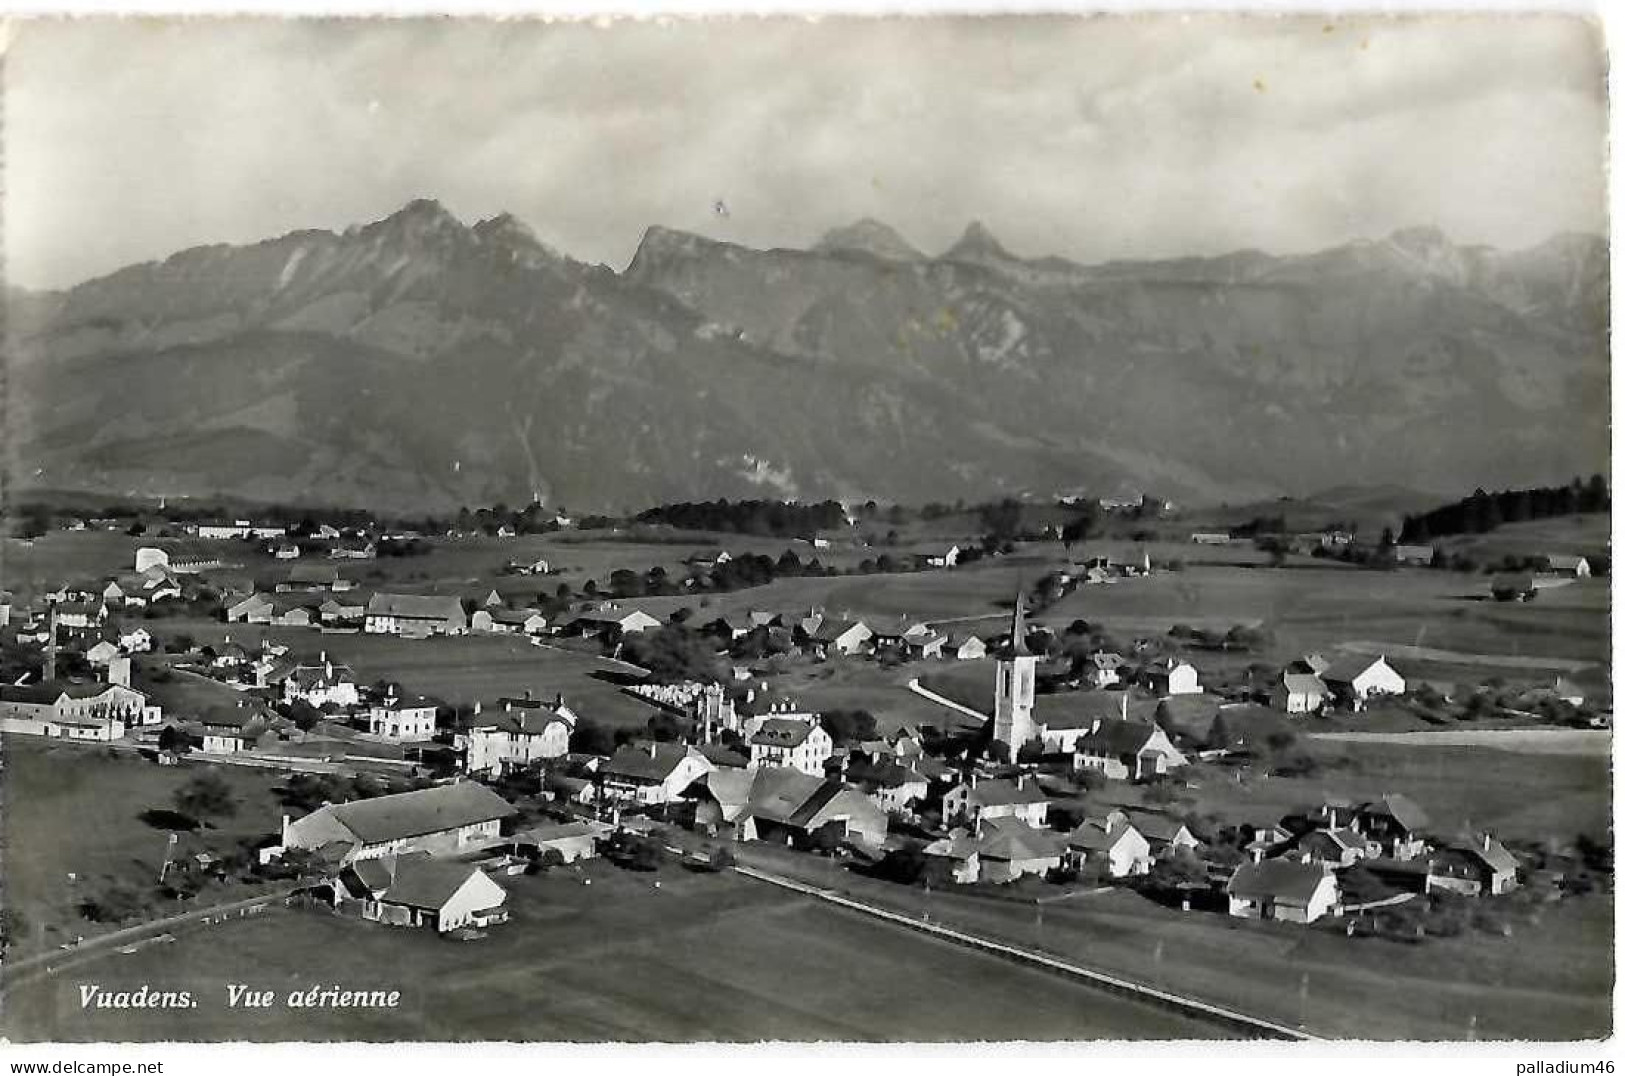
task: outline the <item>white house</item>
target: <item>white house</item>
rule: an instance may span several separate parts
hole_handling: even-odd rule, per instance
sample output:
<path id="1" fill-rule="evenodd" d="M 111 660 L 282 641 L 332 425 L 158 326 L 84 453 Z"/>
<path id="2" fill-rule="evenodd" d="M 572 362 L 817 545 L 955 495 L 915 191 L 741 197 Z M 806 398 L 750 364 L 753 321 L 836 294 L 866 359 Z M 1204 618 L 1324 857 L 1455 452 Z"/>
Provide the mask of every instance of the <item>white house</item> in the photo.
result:
<path id="1" fill-rule="evenodd" d="M 1163 774 L 1187 765 L 1187 759 L 1174 745 L 1164 730 L 1157 725 L 1133 720 L 1097 718 L 1074 742 L 1074 768 L 1098 770 L 1111 779 L 1140 779 Z"/>
<path id="2" fill-rule="evenodd" d="M 1170 659 L 1165 662 L 1160 662 L 1148 671 L 1147 676 L 1151 689 L 1163 696 L 1169 696 L 1201 693 L 1198 670 L 1188 662 L 1177 659 Z"/>
<path id="3" fill-rule="evenodd" d="M 749 740 L 751 765 L 785 767 L 816 777 L 824 777 L 826 763 L 833 753 L 833 741 L 816 718 L 774 716 L 761 721 Z"/>
<path id="4" fill-rule="evenodd" d="M 442 933 L 462 928 L 482 928 L 506 921 L 505 890 L 473 864 L 444 861 L 422 852 L 358 860 L 341 872 L 335 891 L 340 897 L 358 901 L 362 918 L 387 924 L 414 927 L 429 926 Z"/>
<path id="5" fill-rule="evenodd" d="M 437 702 L 425 696 L 405 696 L 392 689 L 368 710 L 368 730 L 370 734 L 396 742 L 429 740 L 435 735 Z"/>
<path id="6" fill-rule="evenodd" d="M 1281 684 L 1274 693 L 1277 704 L 1286 712 L 1292 714 L 1319 713 L 1330 694 L 1328 687 L 1319 677 L 1311 673 L 1296 673 L 1288 672 L 1283 674 Z"/>
<path id="7" fill-rule="evenodd" d="M 1321 679 L 1339 701 L 1359 706 L 1375 696 L 1402 695 L 1406 690 L 1406 680 L 1381 656 L 1374 658 L 1352 654 L 1333 662 L 1321 675 Z"/>
<path id="8" fill-rule="evenodd" d="M 1583 556 L 1554 554 L 1548 554 L 1545 558 L 1549 571 L 1557 574 L 1569 576 L 1575 578 L 1589 578 L 1592 574 L 1592 569 L 1587 559 Z"/>
<path id="9" fill-rule="evenodd" d="M 951 788 L 943 796 L 942 818 L 945 825 L 963 824 L 973 826 L 987 818 L 1019 818 L 1036 827 L 1045 826 L 1050 802 L 1034 781 L 1024 775 L 1014 780 L 985 780 L 974 777 Z"/>
<path id="10" fill-rule="evenodd" d="M 373 634 L 388 634 L 419 638 L 435 635 L 461 635 L 468 630 L 468 618 L 460 598 L 451 596 L 391 594 L 380 592 L 372 595 L 365 611 L 364 631 Z"/>
<path id="11" fill-rule="evenodd" d="M 1281 858 L 1240 865 L 1227 886 L 1230 915 L 1244 918 L 1273 919 L 1297 923 L 1311 923 L 1336 909 L 1338 898 L 1337 884 L 1333 874 L 1319 865 Z"/>
<path id="12" fill-rule="evenodd" d="M 1134 826 L 1119 818 L 1086 820 L 1073 831 L 1068 839 L 1068 846 L 1084 863 L 1101 862 L 1108 877 L 1118 878 L 1144 873 L 1149 869 L 1152 859 L 1150 844 Z"/>
<path id="13" fill-rule="evenodd" d="M 144 693 L 123 685 L 52 680 L 33 684 L 0 685 L 0 731 L 72 739 L 108 741 L 121 738 L 129 727 L 157 725 L 163 720 L 161 707 L 150 703 Z"/>
<path id="14" fill-rule="evenodd" d="M 643 805 L 667 803 L 676 800 L 698 779 L 716 768 L 704 755 L 688 745 L 649 741 L 623 745 L 600 770 L 606 796 Z"/>
<path id="15" fill-rule="evenodd" d="M 505 699 L 500 702 L 501 709 L 485 711 L 479 704 L 467 730 L 458 734 L 454 744 L 465 753 L 465 767 L 469 773 L 501 773 L 524 768 L 537 761 L 561 757 L 569 752 L 569 737 L 579 718 L 559 699 L 552 705 L 529 699 Z"/>

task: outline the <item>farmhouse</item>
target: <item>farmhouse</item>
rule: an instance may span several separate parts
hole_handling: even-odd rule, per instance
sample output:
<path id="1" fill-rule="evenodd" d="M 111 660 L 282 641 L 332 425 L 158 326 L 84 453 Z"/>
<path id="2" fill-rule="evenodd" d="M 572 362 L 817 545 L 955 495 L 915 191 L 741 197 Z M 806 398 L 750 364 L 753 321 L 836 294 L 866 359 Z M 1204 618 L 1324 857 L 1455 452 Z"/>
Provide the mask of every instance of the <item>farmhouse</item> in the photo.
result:
<path id="1" fill-rule="evenodd" d="M 954 828 L 948 836 L 926 845 L 922 850 L 925 855 L 946 860 L 952 865 L 952 878 L 959 883 L 986 882 L 996 884 L 1008 883 L 1027 875 L 1041 875 L 1062 865 L 1066 838 L 1014 817 L 988 818 L 973 829 Z"/>
<path id="2" fill-rule="evenodd" d="M 272 715 L 258 707 L 239 706 L 216 706 L 203 712 L 198 719 L 201 729 L 201 751 L 212 754 L 234 754 L 251 749 L 258 745 L 271 729 Z"/>
<path id="3" fill-rule="evenodd" d="M 1202 691 L 1198 671 L 1190 663 L 1177 659 L 1170 659 L 1164 662 L 1159 662 L 1147 671 L 1146 676 L 1147 685 L 1156 693 L 1162 696 L 1197 694 Z"/>
<path id="4" fill-rule="evenodd" d="M 476 610 L 470 618 L 470 630 L 475 633 L 494 634 L 515 634 L 540 635 L 547 629 L 547 619 L 540 611 L 533 609 L 512 610 L 503 608 L 487 607 Z"/>
<path id="5" fill-rule="evenodd" d="M 1106 817 L 1110 819 L 1119 814 L 1143 836 L 1154 853 L 1158 855 L 1182 851 L 1194 851 L 1200 844 L 1189 828 L 1178 819 L 1156 811 L 1138 810 L 1127 812 L 1113 812 Z"/>
<path id="6" fill-rule="evenodd" d="M 454 855 L 489 846 L 498 840 L 502 821 L 517 813 L 508 802 L 481 784 L 461 780 L 454 784 L 325 806 L 293 822 L 284 816 L 281 849 L 313 851 L 331 845 L 344 845 L 343 863 L 420 852 L 436 855 Z"/>
<path id="7" fill-rule="evenodd" d="M 601 769 L 604 793 L 610 797 L 642 805 L 669 803 L 679 799 L 694 781 L 715 769 L 714 765 L 695 749 L 685 744 L 648 742 L 623 744 Z"/>
<path id="8" fill-rule="evenodd" d="M 1297 923 L 1310 923 L 1335 910 L 1338 897 L 1336 878 L 1321 866 L 1282 858 L 1240 865 L 1228 884 L 1229 915 L 1245 918 L 1272 919 Z"/>
<path id="9" fill-rule="evenodd" d="M 1173 744 L 1164 730 L 1158 726 L 1137 721 L 1115 718 L 1095 720 L 1084 733 L 1075 739 L 1073 768 L 1098 770 L 1111 779 L 1140 779 L 1163 774 L 1187 764 L 1187 759 Z"/>
<path id="10" fill-rule="evenodd" d="M 467 615 L 461 600 L 451 596 L 415 595 L 376 593 L 371 597 L 365 612 L 364 632 L 375 634 L 389 634 L 422 639 L 434 635 L 453 635 L 465 633 L 468 626 Z"/>
<path id="11" fill-rule="evenodd" d="M 740 839 L 782 840 L 786 843 L 807 843 L 820 833 L 841 841 L 851 841 L 876 849 L 886 840 L 887 815 L 864 794 L 839 782 L 780 767 L 765 767 L 745 772 L 751 780 L 744 809 L 734 814 L 735 835 Z"/>
<path id="12" fill-rule="evenodd" d="M 1396 563 L 1406 565 L 1427 566 L 1432 563 L 1434 556 L 1433 546 L 1428 545 L 1416 545 L 1400 544 L 1392 547 L 1392 553 Z"/>
<path id="13" fill-rule="evenodd" d="M 1518 885 L 1518 861 L 1501 843 L 1487 832 L 1476 836 L 1449 842 L 1431 856 L 1427 886 L 1431 889 L 1442 889 L 1472 895 L 1498 895 L 1508 892 Z"/>
<path id="14" fill-rule="evenodd" d="M 1396 860 L 1408 860 L 1424 854 L 1427 847 L 1422 835 L 1429 822 L 1428 817 L 1416 803 L 1403 794 L 1386 794 L 1378 800 L 1363 804 L 1355 811 L 1355 827 L 1381 849 L 1383 854 Z"/>
<path id="15" fill-rule="evenodd" d="M 1338 701 L 1358 706 L 1373 697 L 1389 695 L 1402 695 L 1406 690 L 1406 680 L 1380 656 L 1374 658 L 1357 655 L 1342 657 L 1321 674 L 1321 678 Z"/>
<path id="16" fill-rule="evenodd" d="M 1017 817 L 1035 826 L 1046 825 L 1049 801 L 1036 783 L 1024 775 L 1014 780 L 984 780 L 974 777 L 949 789 L 943 796 L 942 818 L 945 825 L 966 824 L 974 827 L 984 819 Z"/>
<path id="17" fill-rule="evenodd" d="M 629 634 L 639 633 L 660 626 L 661 622 L 655 617 L 636 609 L 628 610 L 611 608 L 581 612 L 561 625 L 561 630 L 569 634 L 599 638 L 611 644 Z"/>
<path id="18" fill-rule="evenodd" d="M 980 660 L 987 656 L 987 647 L 984 640 L 975 634 L 965 633 L 951 633 L 945 647 L 945 652 L 957 660 Z"/>
<path id="19" fill-rule="evenodd" d="M 352 861 L 341 873 L 334 892 L 359 903 L 362 918 L 387 924 L 414 927 L 431 927 L 441 933 L 462 928 L 484 928 L 507 920 L 507 910 L 503 907 L 507 895 L 504 889 L 473 864 L 448 862 L 422 852 Z"/>
<path id="20" fill-rule="evenodd" d="M 1553 573 L 1574 578 L 1589 578 L 1592 574 L 1591 566 L 1585 557 L 1576 555 L 1548 554 L 1545 558 L 1548 570 Z"/>
<path id="21" fill-rule="evenodd" d="M 301 565 L 291 569 L 285 579 L 275 585 L 277 593 L 312 593 L 325 591 L 336 593 L 347 591 L 353 588 L 354 584 L 340 574 L 337 569 L 310 565 Z"/>
<path id="22" fill-rule="evenodd" d="M 836 654 L 848 656 L 860 653 L 871 645 L 875 637 L 874 631 L 861 620 L 833 620 L 825 619 L 812 634 L 811 640 L 816 651 L 822 655 Z"/>

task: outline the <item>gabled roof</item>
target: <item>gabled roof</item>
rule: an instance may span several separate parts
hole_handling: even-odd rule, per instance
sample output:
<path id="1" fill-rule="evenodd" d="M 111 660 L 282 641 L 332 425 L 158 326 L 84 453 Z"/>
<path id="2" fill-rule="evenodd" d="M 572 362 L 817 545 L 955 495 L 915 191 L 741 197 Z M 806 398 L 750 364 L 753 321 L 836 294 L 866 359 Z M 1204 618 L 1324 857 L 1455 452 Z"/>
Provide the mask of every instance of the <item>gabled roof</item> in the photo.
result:
<path id="1" fill-rule="evenodd" d="M 605 776 L 658 783 L 666 780 L 691 753 L 691 748 L 684 744 L 646 741 L 642 743 L 628 743 L 619 748 L 601 770 Z"/>
<path id="2" fill-rule="evenodd" d="M 1077 749 L 1088 753 L 1109 756 L 1120 756 L 1137 754 L 1157 730 L 1156 726 L 1139 721 L 1112 718 L 1102 720 L 1098 728 L 1079 737 L 1077 741 Z"/>
<path id="3" fill-rule="evenodd" d="M 1125 812 L 1131 824 L 1150 841 L 1164 843 L 1174 840 L 1182 831 L 1189 834 L 1188 827 L 1180 820 L 1158 812 L 1148 811 Z"/>
<path id="4" fill-rule="evenodd" d="M 472 718 L 470 722 L 470 729 L 493 729 L 513 735 L 533 736 L 543 734 L 550 725 L 561 724 L 568 730 L 573 729 L 575 722 L 571 716 L 548 706 L 538 705 L 511 710 L 501 710 L 487 711 Z"/>
<path id="5" fill-rule="evenodd" d="M 333 805 L 324 809 L 365 843 L 374 844 L 453 829 L 508 817 L 517 812 L 508 802 L 485 786 L 473 781 L 460 781 L 453 784 Z"/>
<path id="6" fill-rule="evenodd" d="M 1130 823 L 1119 823 L 1115 825 L 1108 825 L 1099 820 L 1086 820 L 1072 831 L 1068 838 L 1069 846 L 1089 851 L 1107 851 L 1138 829 Z"/>
<path id="7" fill-rule="evenodd" d="M 1448 850 L 1476 859 L 1487 868 L 1498 873 L 1516 873 L 1520 862 L 1500 841 L 1486 832 L 1475 837 L 1467 837 L 1449 842 L 1447 846 Z"/>
<path id="8" fill-rule="evenodd" d="M 0 701 L 51 705 L 65 694 L 71 699 L 83 699 L 94 698 L 110 690 L 112 685 L 96 682 L 81 682 L 58 679 L 21 685 L 11 684 L 0 684 Z"/>
<path id="9" fill-rule="evenodd" d="M 1328 690 L 1321 678 L 1311 673 L 1289 673 L 1283 674 L 1283 685 L 1287 692 L 1294 694 L 1326 695 Z"/>
<path id="10" fill-rule="evenodd" d="M 434 911 L 442 909 L 472 876 L 482 873 L 470 863 L 438 859 L 422 852 L 398 856 L 360 860 L 352 864 L 350 869 L 361 883 L 377 898 L 393 904 Z"/>
<path id="11" fill-rule="evenodd" d="M 380 592 L 374 594 L 368 603 L 366 613 L 370 616 L 389 616 L 406 619 L 429 619 L 463 621 L 466 615 L 461 599 L 453 596 L 391 594 Z"/>
<path id="12" fill-rule="evenodd" d="M 1403 794 L 1394 793 L 1385 795 L 1378 800 L 1360 805 L 1359 812 L 1362 816 L 1391 818 L 1410 832 L 1420 831 L 1429 824 L 1428 815 L 1412 800 Z"/>
<path id="13" fill-rule="evenodd" d="M 1382 656 L 1373 657 L 1362 655 L 1346 655 L 1333 662 L 1320 676 L 1325 683 L 1350 683 L 1368 670 L 1380 663 L 1387 664 Z"/>
<path id="14" fill-rule="evenodd" d="M 826 618 L 822 620 L 812 636 L 814 640 L 825 643 L 833 643 L 855 628 L 859 628 L 873 635 L 874 631 L 863 620 L 851 619 L 834 620 Z"/>
<path id="15" fill-rule="evenodd" d="M 983 820 L 981 836 L 977 850 L 982 858 L 1011 861 L 1052 858 L 1061 855 L 1066 839 L 1054 832 L 1037 828 L 1018 818 L 991 818 Z"/>
<path id="16" fill-rule="evenodd" d="M 1021 786 L 1014 781 L 999 779 L 980 781 L 970 789 L 968 802 L 983 807 L 1021 805 L 1046 802 L 1048 798 L 1034 781 Z"/>
<path id="17" fill-rule="evenodd" d="M 1126 703 L 1129 718 L 1148 726 L 1154 719 L 1159 700 L 1146 697 L 1134 692 L 1092 690 L 1037 695 L 1034 707 L 1034 722 L 1046 728 L 1055 730 L 1087 728 L 1097 720 L 1120 720 Z"/>
<path id="18" fill-rule="evenodd" d="M 1248 899 L 1264 899 L 1307 905 L 1328 876 L 1321 866 L 1276 857 L 1257 863 L 1246 863 L 1238 867 L 1227 887 L 1227 892 L 1232 896 Z"/>

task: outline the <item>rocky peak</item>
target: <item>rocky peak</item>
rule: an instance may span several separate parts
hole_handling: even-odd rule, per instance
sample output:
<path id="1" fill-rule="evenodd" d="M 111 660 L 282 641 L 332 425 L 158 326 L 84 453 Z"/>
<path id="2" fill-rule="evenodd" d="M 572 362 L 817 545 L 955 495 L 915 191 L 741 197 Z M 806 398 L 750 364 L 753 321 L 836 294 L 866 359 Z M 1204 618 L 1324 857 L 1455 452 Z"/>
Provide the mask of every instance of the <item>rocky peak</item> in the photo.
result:
<path id="1" fill-rule="evenodd" d="M 979 221 L 972 221 L 961 236 L 943 256 L 947 260 L 978 262 L 989 261 L 1011 261 L 1016 260 L 1002 245 L 986 226 Z"/>
<path id="2" fill-rule="evenodd" d="M 828 253 L 851 252 L 862 253 L 889 260 L 912 261 L 923 259 L 923 255 L 890 226 L 872 218 L 864 218 L 852 224 L 832 229 L 823 236 L 815 246 L 815 250 Z"/>

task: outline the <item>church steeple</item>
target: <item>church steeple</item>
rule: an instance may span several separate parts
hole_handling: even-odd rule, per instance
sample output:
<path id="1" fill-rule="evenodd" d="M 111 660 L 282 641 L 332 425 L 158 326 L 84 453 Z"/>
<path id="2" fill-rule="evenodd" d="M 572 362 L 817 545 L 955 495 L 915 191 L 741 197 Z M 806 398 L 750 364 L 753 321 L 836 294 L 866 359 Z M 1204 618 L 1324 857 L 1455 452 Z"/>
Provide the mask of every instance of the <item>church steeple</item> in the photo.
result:
<path id="1" fill-rule="evenodd" d="M 1016 596 L 1008 651 L 1011 656 L 1026 656 L 1030 653 L 1026 644 L 1025 609 L 1024 595 L 1018 582 L 1018 591 Z"/>

